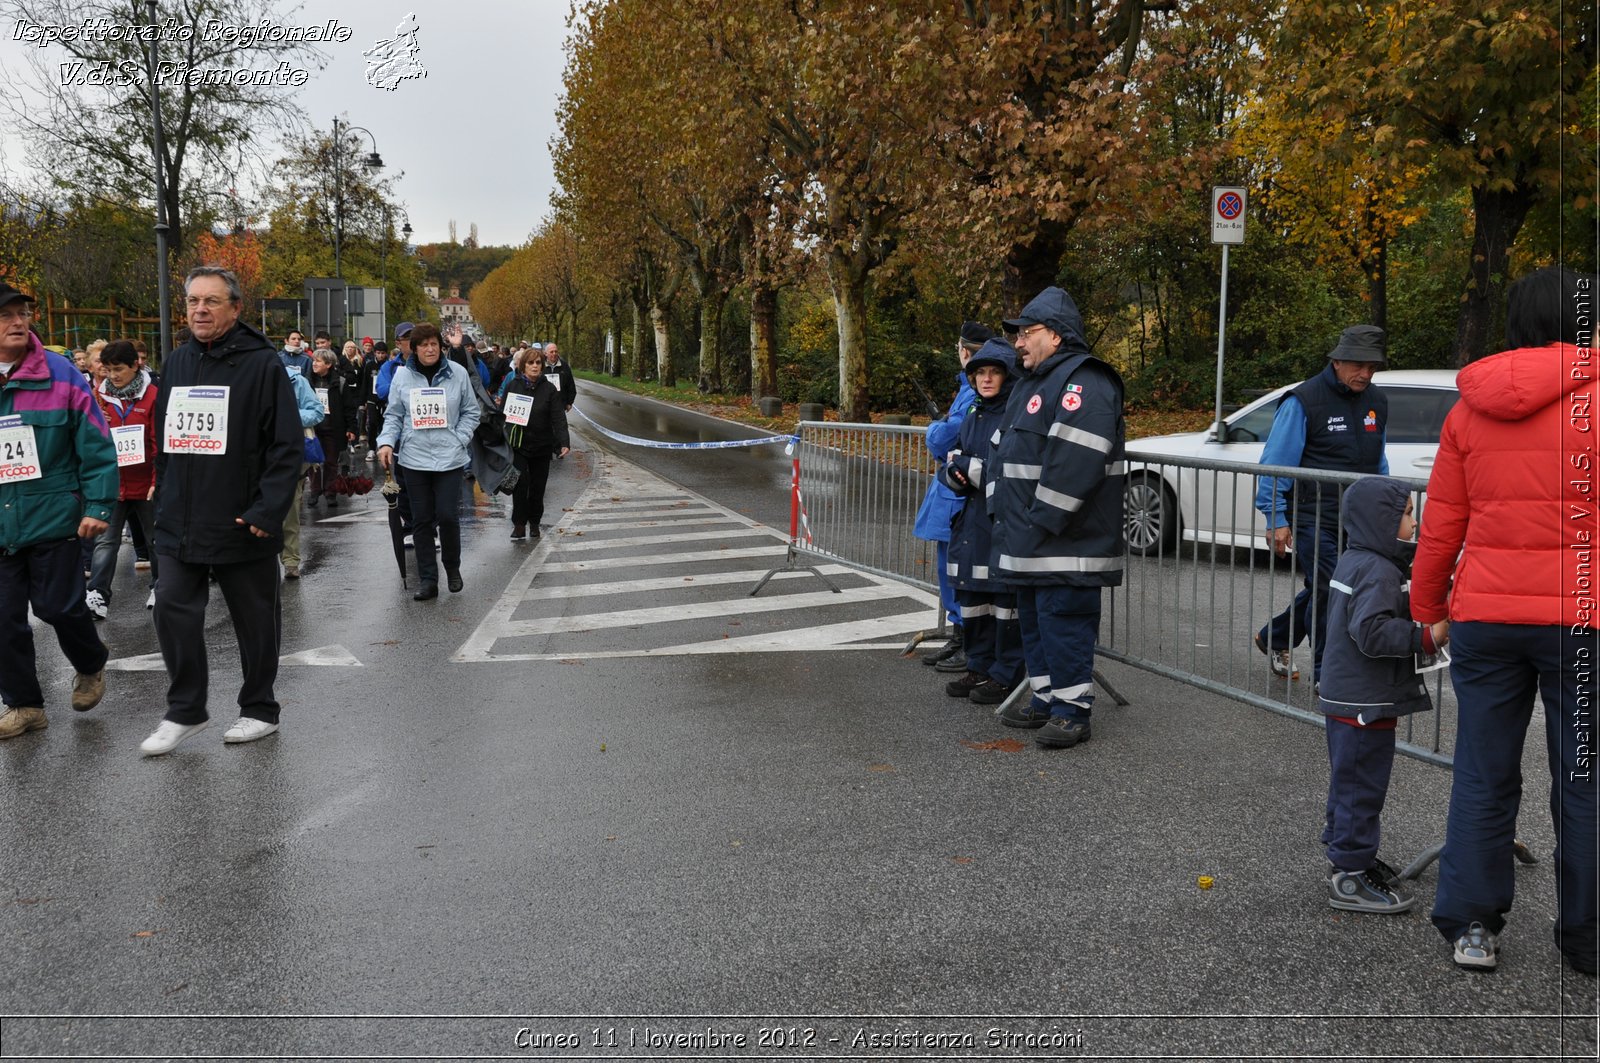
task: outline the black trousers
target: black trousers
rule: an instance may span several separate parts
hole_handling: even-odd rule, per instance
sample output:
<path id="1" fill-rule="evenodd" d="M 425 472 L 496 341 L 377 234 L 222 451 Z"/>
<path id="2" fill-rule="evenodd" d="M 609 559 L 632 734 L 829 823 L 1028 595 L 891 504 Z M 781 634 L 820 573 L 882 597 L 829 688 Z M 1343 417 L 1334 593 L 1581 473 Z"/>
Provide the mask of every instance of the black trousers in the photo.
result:
<path id="1" fill-rule="evenodd" d="M 404 472 L 404 494 L 410 498 L 411 527 L 419 576 L 424 583 L 437 583 L 439 559 L 435 555 L 435 532 L 445 573 L 457 573 L 460 567 L 461 549 L 459 514 L 463 488 L 463 471 L 459 469 L 437 472 L 406 468 Z"/>
<path id="2" fill-rule="evenodd" d="M 552 457 L 549 453 L 527 456 L 520 452 L 513 452 L 514 465 L 521 474 L 512 493 L 512 520 L 514 524 L 530 526 L 537 533 L 544 513 L 544 499 Z"/>
<path id="3" fill-rule="evenodd" d="M 109 656 L 86 606 L 80 540 L 71 538 L 24 547 L 13 553 L 0 553 L 0 699 L 10 708 L 44 707 L 45 701 L 37 675 L 33 632 L 28 617 L 30 603 L 37 619 L 53 627 L 62 650 L 77 672 L 92 675 L 102 670 Z"/>
<path id="4" fill-rule="evenodd" d="M 204 622 L 209 598 L 208 576 L 214 572 L 236 632 L 244 678 L 238 698 L 241 715 L 278 724 L 280 708 L 273 691 L 281 647 L 280 569 L 276 556 L 236 564 L 216 565 L 192 564 L 161 554 L 154 612 L 155 628 L 169 678 L 166 720 L 191 726 L 209 719 L 207 708 L 209 671 Z"/>

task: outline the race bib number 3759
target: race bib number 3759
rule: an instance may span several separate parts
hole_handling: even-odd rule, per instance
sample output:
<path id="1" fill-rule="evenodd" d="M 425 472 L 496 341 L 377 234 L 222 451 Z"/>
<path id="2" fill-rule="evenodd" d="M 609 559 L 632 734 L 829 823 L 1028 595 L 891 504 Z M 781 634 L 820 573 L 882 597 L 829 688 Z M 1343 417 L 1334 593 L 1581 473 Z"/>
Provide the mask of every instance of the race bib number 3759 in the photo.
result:
<path id="1" fill-rule="evenodd" d="M 192 386 L 171 388 L 164 425 L 163 445 L 168 454 L 187 454 L 207 456 L 220 456 L 226 454 L 229 386 Z"/>
<path id="2" fill-rule="evenodd" d="M 21 415 L 0 417 L 0 484 L 39 479 L 42 474 L 33 426 L 23 423 Z"/>

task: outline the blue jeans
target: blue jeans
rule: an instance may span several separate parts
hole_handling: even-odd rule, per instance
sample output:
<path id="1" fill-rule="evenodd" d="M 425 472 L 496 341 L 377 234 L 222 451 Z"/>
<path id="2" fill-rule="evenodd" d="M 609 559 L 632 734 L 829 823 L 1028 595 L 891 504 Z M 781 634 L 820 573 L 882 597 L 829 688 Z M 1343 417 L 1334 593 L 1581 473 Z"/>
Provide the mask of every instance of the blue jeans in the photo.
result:
<path id="1" fill-rule="evenodd" d="M 107 530 L 95 539 L 88 589 L 100 592 L 108 603 L 112 598 L 112 586 L 124 527 L 130 515 L 137 514 L 137 521 L 147 528 L 154 528 L 154 502 L 146 500 L 118 501 L 114 506 Z M 158 572 L 156 557 L 151 554 L 151 586 L 154 587 Z"/>
<path id="2" fill-rule="evenodd" d="M 1452 679 L 1459 703 L 1453 784 L 1432 922 L 1447 939 L 1454 940 L 1474 921 L 1497 935 L 1503 928 L 1514 894 L 1513 840 L 1522 791 L 1521 760 L 1536 690 L 1544 706 L 1547 754 L 1552 778 L 1550 806 L 1558 840 L 1554 859 L 1558 898 L 1556 943 L 1569 956 L 1587 956 L 1592 966 L 1596 947 L 1596 768 L 1594 757 L 1595 668 L 1600 665 L 1600 645 L 1593 630 L 1574 634 L 1563 627 L 1460 622 L 1451 627 Z"/>
<path id="3" fill-rule="evenodd" d="M 1314 679 L 1319 680 L 1326 643 L 1327 614 L 1330 590 L 1329 585 L 1338 557 L 1339 547 L 1337 527 L 1322 521 L 1308 518 L 1297 524 L 1292 532 L 1295 562 L 1304 574 L 1303 588 L 1288 607 L 1261 629 L 1260 636 L 1272 652 L 1296 647 L 1309 635 L 1312 639 Z"/>
<path id="4" fill-rule="evenodd" d="M 1032 692 L 1032 706 L 1052 715 L 1088 719 L 1092 713 L 1094 652 L 1101 612 L 1102 588 L 1016 585 L 1016 594 L 1026 666 Z"/>
<path id="5" fill-rule="evenodd" d="M 102 670 L 109 656 L 85 603 L 80 540 L 73 538 L 27 546 L 10 553 L 0 552 L 0 663 L 0 699 L 10 708 L 44 707 L 44 698 L 38 680 L 33 632 L 28 616 L 30 603 L 36 619 L 53 627 L 62 651 L 77 672 L 92 675 Z"/>

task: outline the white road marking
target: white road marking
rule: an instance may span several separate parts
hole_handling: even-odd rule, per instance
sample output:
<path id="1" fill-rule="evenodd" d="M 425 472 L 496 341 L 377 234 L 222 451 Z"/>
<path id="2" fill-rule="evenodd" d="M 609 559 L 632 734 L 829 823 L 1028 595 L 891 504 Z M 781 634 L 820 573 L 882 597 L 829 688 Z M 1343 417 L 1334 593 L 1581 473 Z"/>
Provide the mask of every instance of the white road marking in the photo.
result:
<path id="1" fill-rule="evenodd" d="M 778 579 L 814 578 L 809 572 L 782 569 L 788 541 L 781 533 L 692 493 L 672 487 L 621 460 L 606 456 L 601 461 L 601 476 L 526 557 L 487 616 L 451 659 L 458 662 L 528 661 L 831 650 L 901 650 L 905 635 L 925 628 L 939 607 L 936 596 L 894 580 L 831 563 L 820 567 L 828 575 L 851 575 L 857 583 L 836 593 L 821 588 L 752 597 L 742 591 L 774 568 Z M 622 650 L 554 650 L 550 652 L 496 652 L 500 640 L 561 638 L 564 634 L 625 629 L 636 647 Z M 796 627 L 746 636 L 705 639 L 703 621 L 756 614 L 787 614 Z M 515 614 L 549 603 L 579 604 L 606 595 L 628 595 L 633 608 L 517 619 Z M 592 583 L 563 584 L 559 576 L 614 571 L 621 577 Z M 681 591 L 720 586 L 737 595 L 707 601 L 703 592 L 688 601 Z M 861 611 L 877 603 L 903 603 L 890 616 L 860 617 Z M 700 622 L 693 642 L 672 641 L 676 624 Z M 760 544 L 694 549 L 717 540 L 759 540 Z M 661 526 L 663 533 L 602 537 L 607 530 L 632 531 Z M 720 568 L 674 575 L 672 567 L 709 564 Z M 583 555 L 615 548 L 623 554 L 591 558 Z M 655 525 L 640 523 L 656 517 L 682 517 Z M 627 578 L 649 569 L 657 574 L 647 578 Z M 734 528 L 705 528 L 717 524 L 734 524 Z"/>
<path id="2" fill-rule="evenodd" d="M 761 529 L 744 527 L 737 529 L 718 531 L 706 531 L 600 539 L 579 538 L 573 535 L 564 536 L 560 546 L 561 551 L 579 551 L 661 545 L 679 542 L 702 542 L 708 540 L 760 536 L 771 537 L 772 533 Z"/>
<path id="3" fill-rule="evenodd" d="M 632 530 L 658 528 L 674 528 L 713 525 L 725 525 L 731 523 L 728 517 L 719 515 L 676 520 L 665 520 L 657 519 L 599 524 L 591 524 L 585 528 L 585 536 L 591 536 L 599 532 L 608 532 L 616 530 Z"/>
<path id="4" fill-rule="evenodd" d="M 523 596 L 523 601 L 542 600 L 556 600 L 580 597 L 638 593 L 646 591 L 685 589 L 703 586 L 756 583 L 767 570 L 758 568 L 737 571 L 595 583 L 530 588 Z M 845 565 L 818 565 L 820 571 L 828 575 L 843 575 L 854 571 Z M 780 571 L 773 576 L 774 580 L 785 580 L 797 578 L 813 578 L 810 573 L 802 571 Z M 546 565 L 541 571 L 549 572 L 551 567 Z"/>
<path id="5" fill-rule="evenodd" d="M 501 631 L 501 638 L 518 638 L 566 631 L 587 632 L 608 628 L 631 627 L 688 620 L 810 609 L 814 607 L 881 600 L 902 597 L 900 588 L 879 584 L 849 589 L 836 594 L 828 590 L 812 593 L 740 598 L 555 617 L 546 619 L 508 622 Z"/>
<path id="6" fill-rule="evenodd" d="M 334 644 L 281 655 L 279 659 L 279 665 L 304 666 L 363 667 L 362 663 L 343 645 Z M 161 654 L 158 652 L 108 661 L 105 667 L 110 670 L 127 672 L 164 671 L 166 667 Z"/>
<path id="7" fill-rule="evenodd" d="M 613 558 L 598 558 L 573 562 L 555 562 L 542 566 L 543 573 L 561 573 L 591 571 L 608 568 L 632 569 L 644 566 L 656 566 L 681 563 L 705 562 L 757 557 L 773 559 L 784 558 L 788 548 L 781 544 L 770 546 L 687 552 L 680 554 L 656 554 L 637 556 L 621 556 Z"/>

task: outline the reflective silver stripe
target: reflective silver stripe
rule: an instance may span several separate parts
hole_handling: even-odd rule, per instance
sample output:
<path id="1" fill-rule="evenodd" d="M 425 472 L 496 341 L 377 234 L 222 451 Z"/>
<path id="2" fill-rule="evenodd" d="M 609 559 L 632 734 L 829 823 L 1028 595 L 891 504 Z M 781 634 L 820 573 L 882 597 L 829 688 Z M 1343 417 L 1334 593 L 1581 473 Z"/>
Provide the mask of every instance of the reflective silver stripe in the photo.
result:
<path id="1" fill-rule="evenodd" d="M 1114 441 L 1105 437 L 1057 422 L 1052 424 L 1048 435 L 1110 455 L 1114 446 Z"/>
<path id="2" fill-rule="evenodd" d="M 1040 476 L 1043 466 L 1012 463 L 1003 463 L 1002 472 L 1006 478 L 1037 480 Z"/>
<path id="3" fill-rule="evenodd" d="M 1075 512 L 1082 506 L 1084 500 L 1046 488 L 1041 484 L 1036 488 L 1035 497 L 1042 503 L 1070 513 Z"/>
<path id="4" fill-rule="evenodd" d="M 984 616 L 989 616 L 993 615 L 993 605 L 986 603 L 979 605 L 962 605 L 960 608 L 960 614 L 964 620 Z"/>
<path id="5" fill-rule="evenodd" d="M 999 606 L 994 606 L 994 615 L 997 619 L 1004 620 L 1015 620 L 1018 616 L 1018 611 L 1013 608 L 1007 608 Z"/>
<path id="6" fill-rule="evenodd" d="M 1125 475 L 1127 470 L 1126 461 L 1117 461 L 1108 464 L 1106 467 L 1106 476 L 1110 477 L 1113 476 Z"/>
<path id="7" fill-rule="evenodd" d="M 988 565 L 974 565 L 972 572 L 973 579 L 988 579 L 990 571 Z"/>
<path id="8" fill-rule="evenodd" d="M 1056 700 L 1065 701 L 1072 701 L 1092 692 L 1093 688 L 1093 682 L 1053 690 L 1052 694 Z"/>
<path id="9" fill-rule="evenodd" d="M 992 434 L 990 441 L 991 445 L 998 446 L 1001 440 L 1001 431 L 997 428 Z"/>
<path id="10" fill-rule="evenodd" d="M 992 480 L 986 484 L 984 488 L 986 499 L 992 498 L 995 490 L 995 482 Z"/>
<path id="11" fill-rule="evenodd" d="M 959 576 L 959 563 L 950 560 L 946 565 L 946 575 L 953 577 Z"/>
<path id="12" fill-rule="evenodd" d="M 1337 580 L 1330 580 L 1330 587 L 1334 589 L 1353 596 L 1353 588 Z"/>
<path id="13" fill-rule="evenodd" d="M 1122 571 L 1124 567 L 1123 557 L 1100 558 L 1096 557 L 1064 557 L 1018 558 L 1002 554 L 999 559 L 999 568 L 1003 571 L 1020 573 L 1025 572 L 1107 572 Z"/>
<path id="14" fill-rule="evenodd" d="M 975 457 L 970 460 L 967 476 L 968 481 L 974 486 L 982 486 L 982 476 L 984 464 L 983 459 Z"/>
<path id="15" fill-rule="evenodd" d="M 1029 683 L 1032 690 L 1036 692 L 1043 692 L 1048 690 L 1050 686 L 1050 679 L 1048 675 L 1043 676 L 1029 676 Z"/>

